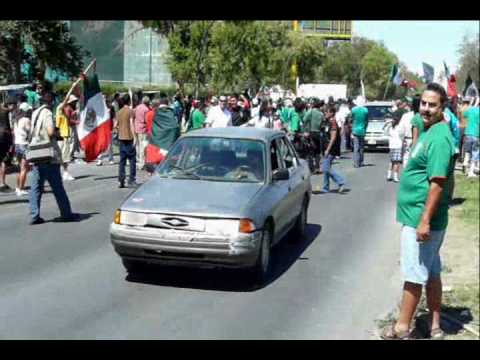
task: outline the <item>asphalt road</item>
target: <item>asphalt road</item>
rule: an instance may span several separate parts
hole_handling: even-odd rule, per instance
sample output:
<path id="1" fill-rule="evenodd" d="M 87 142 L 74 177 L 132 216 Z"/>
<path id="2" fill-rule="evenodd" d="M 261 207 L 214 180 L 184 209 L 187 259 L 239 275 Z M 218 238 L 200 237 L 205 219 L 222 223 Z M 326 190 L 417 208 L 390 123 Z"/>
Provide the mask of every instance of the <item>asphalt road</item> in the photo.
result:
<path id="1" fill-rule="evenodd" d="M 384 317 L 396 304 L 400 296 L 399 259 L 399 227 L 394 220 L 395 201 L 397 184 L 387 183 L 384 179 L 389 156 L 385 153 L 366 153 L 366 168 L 352 169 L 351 153 L 334 166 L 346 177 L 351 191 L 343 195 L 335 193 L 314 196 L 309 209 L 308 239 L 300 243 L 282 242 L 274 252 L 274 276 L 263 288 L 254 288 L 234 271 L 171 269 L 151 267 L 149 272 L 128 277 L 110 243 L 108 230 L 115 209 L 130 191 L 116 188 L 117 166 L 73 165 L 71 172 L 80 179 L 65 184 L 73 209 L 83 216 L 80 223 L 57 223 L 49 221 L 59 215 L 53 195 L 47 193 L 42 201 L 42 215 L 48 223 L 36 226 L 28 226 L 28 201 L 11 194 L 0 194 L 0 339 L 368 339 L 374 337 L 375 320 Z M 10 176 L 8 181 L 12 186 L 14 178 Z"/>

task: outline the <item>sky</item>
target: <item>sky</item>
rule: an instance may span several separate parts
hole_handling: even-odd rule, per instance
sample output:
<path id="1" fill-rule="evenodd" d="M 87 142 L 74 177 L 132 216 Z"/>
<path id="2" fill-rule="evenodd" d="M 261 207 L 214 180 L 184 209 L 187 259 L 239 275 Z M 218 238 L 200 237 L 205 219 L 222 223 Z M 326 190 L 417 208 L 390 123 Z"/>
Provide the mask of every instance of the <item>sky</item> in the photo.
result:
<path id="1" fill-rule="evenodd" d="M 457 52 L 459 46 L 465 34 L 473 35 L 479 32 L 480 26 L 480 21 L 425 21 L 412 20 L 408 21 L 353 21 L 353 34 L 375 40 L 379 40 L 383 41 L 387 48 L 396 54 L 401 62 L 405 63 L 410 70 L 423 75 L 422 61 L 434 66 L 436 80 L 440 71 L 444 69 L 443 64 L 444 59 L 451 72 L 454 72 L 458 65 L 459 56 Z"/>

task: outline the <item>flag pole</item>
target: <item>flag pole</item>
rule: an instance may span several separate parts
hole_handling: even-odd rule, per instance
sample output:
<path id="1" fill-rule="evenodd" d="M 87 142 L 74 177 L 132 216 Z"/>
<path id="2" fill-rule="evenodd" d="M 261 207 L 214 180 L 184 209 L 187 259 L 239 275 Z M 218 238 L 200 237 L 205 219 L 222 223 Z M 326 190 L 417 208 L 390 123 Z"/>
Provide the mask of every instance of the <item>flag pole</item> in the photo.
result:
<path id="1" fill-rule="evenodd" d="M 387 83 L 384 94 L 383 99 L 384 100 L 385 100 L 387 93 L 388 88 L 390 84 L 390 80 L 388 80 Z"/>

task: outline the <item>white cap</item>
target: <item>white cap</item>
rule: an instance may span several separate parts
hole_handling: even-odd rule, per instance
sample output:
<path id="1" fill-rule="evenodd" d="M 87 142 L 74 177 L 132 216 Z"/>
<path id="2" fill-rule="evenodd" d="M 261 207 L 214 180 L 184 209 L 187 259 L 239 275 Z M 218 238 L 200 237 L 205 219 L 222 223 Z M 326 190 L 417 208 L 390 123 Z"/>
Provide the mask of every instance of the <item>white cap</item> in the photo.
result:
<path id="1" fill-rule="evenodd" d="M 365 99 L 361 96 L 357 96 L 357 98 L 353 101 L 355 105 L 359 106 L 363 106 L 365 103 Z"/>
<path id="2" fill-rule="evenodd" d="M 78 100 L 78 99 L 75 95 L 71 94 L 73 95 L 70 95 L 67 101 L 67 104 L 73 103 L 74 102 Z"/>
<path id="3" fill-rule="evenodd" d="M 24 111 L 22 112 L 27 112 L 33 109 L 32 108 L 27 102 L 24 102 L 19 105 L 19 110 Z"/>

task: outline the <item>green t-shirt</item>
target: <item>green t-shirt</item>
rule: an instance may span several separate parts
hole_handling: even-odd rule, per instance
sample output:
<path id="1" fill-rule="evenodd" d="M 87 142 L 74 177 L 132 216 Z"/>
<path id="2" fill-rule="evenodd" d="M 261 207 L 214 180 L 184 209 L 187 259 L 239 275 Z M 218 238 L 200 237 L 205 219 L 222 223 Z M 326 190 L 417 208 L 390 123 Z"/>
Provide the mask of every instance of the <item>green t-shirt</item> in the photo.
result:
<path id="1" fill-rule="evenodd" d="M 354 135 L 361 136 L 365 136 L 366 134 L 366 130 L 368 123 L 368 109 L 365 107 L 357 106 L 352 109 L 351 113 L 352 121 L 352 132 Z"/>
<path id="2" fill-rule="evenodd" d="M 321 130 L 321 126 L 324 120 L 324 116 L 322 112 L 315 108 L 313 108 L 306 113 L 304 120 L 304 127 L 305 131 L 310 132 L 318 132 Z"/>
<path id="3" fill-rule="evenodd" d="M 416 113 L 413 118 L 412 117 L 411 124 L 412 128 L 417 128 L 419 133 L 419 136 L 423 133 L 424 129 L 424 124 L 423 119 L 419 113 Z"/>
<path id="4" fill-rule="evenodd" d="M 203 128 L 204 122 L 205 122 L 205 118 L 204 114 L 200 111 L 196 109 L 192 112 L 192 114 L 191 125 L 189 130 L 193 130 L 201 128 Z"/>
<path id="5" fill-rule="evenodd" d="M 479 128 L 480 116 L 479 107 L 475 106 L 476 107 L 471 107 L 464 112 L 463 115 L 465 117 L 466 121 L 465 136 L 471 136 L 479 138 L 478 137 L 480 136 L 479 132 L 480 132 Z"/>
<path id="6" fill-rule="evenodd" d="M 454 165 L 455 146 L 453 137 L 447 123 L 443 122 L 434 125 L 421 134 L 414 148 L 412 149 L 408 163 L 401 176 L 397 198 L 397 221 L 401 224 L 416 228 L 420 221 L 428 195 L 430 186 L 429 180 L 435 177 L 448 177 L 441 199 L 437 209 L 431 220 L 431 230 L 443 230 L 447 227 L 448 221 L 448 205 L 450 188 L 450 184 L 452 180 Z"/>
<path id="7" fill-rule="evenodd" d="M 288 130 L 291 132 L 296 132 L 300 131 L 300 124 L 301 126 L 300 115 L 295 111 L 293 111 L 291 115 L 291 120 L 289 124 L 288 125 Z"/>
<path id="8" fill-rule="evenodd" d="M 291 122 L 293 113 L 295 113 L 294 108 L 285 107 L 281 109 L 280 114 L 280 119 L 283 125 L 286 126 Z"/>

